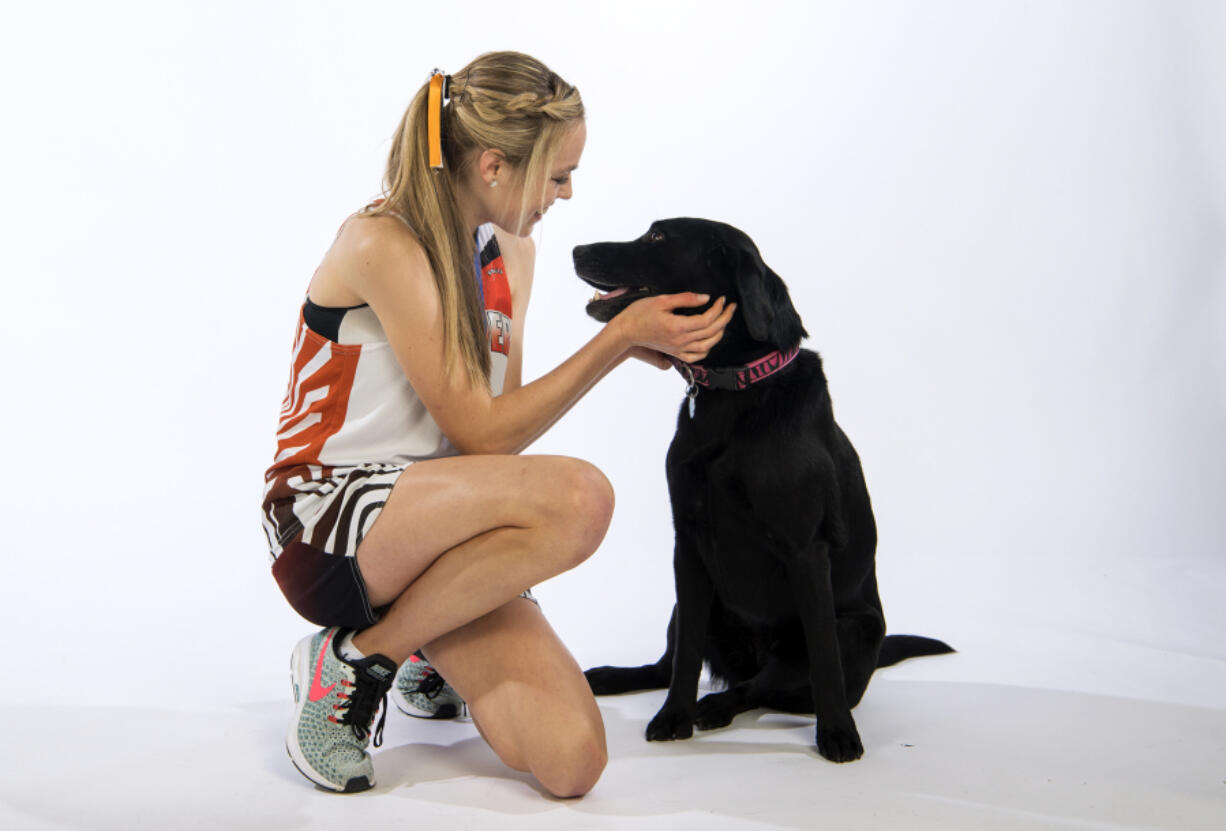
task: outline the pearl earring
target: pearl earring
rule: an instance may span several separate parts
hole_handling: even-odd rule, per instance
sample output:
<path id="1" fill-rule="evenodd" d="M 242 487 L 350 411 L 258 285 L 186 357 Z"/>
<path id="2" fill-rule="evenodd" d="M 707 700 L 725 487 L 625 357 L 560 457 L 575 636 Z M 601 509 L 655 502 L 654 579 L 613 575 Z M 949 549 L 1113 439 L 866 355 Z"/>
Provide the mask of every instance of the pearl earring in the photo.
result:
<path id="1" fill-rule="evenodd" d="M 491 189 L 497 186 L 497 181 L 495 180 L 491 180 L 490 185 Z"/>

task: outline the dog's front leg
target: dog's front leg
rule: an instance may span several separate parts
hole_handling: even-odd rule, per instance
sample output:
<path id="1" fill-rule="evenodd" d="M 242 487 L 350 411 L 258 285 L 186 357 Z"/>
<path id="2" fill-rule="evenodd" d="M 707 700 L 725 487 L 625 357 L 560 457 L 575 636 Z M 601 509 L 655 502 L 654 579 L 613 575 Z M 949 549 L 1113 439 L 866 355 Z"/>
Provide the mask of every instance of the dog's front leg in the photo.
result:
<path id="1" fill-rule="evenodd" d="M 647 727 L 646 736 L 649 741 L 664 741 L 692 737 L 696 710 L 697 686 L 704 659 L 703 647 L 713 600 L 713 586 L 704 566 L 693 545 L 683 541 L 679 533 L 674 554 L 674 571 L 676 586 L 676 604 L 673 635 L 674 649 L 671 681 L 665 703 Z"/>
<path id="2" fill-rule="evenodd" d="M 789 582 L 801 617 L 809 660 L 810 680 L 817 719 L 816 742 L 818 752 L 826 759 L 837 762 L 853 761 L 863 756 L 863 747 L 847 699 L 836 626 L 836 613 L 831 578 L 830 545 L 818 540 L 812 552 L 791 558 Z"/>

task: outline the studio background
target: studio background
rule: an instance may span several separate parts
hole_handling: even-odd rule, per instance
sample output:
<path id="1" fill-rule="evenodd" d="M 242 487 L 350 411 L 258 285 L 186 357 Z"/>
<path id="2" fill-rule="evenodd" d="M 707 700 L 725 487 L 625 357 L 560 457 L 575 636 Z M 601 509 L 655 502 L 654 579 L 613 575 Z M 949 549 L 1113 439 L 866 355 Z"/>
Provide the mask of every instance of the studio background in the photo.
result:
<path id="1" fill-rule="evenodd" d="M 299 307 L 309 278 L 344 217 L 377 195 L 391 135 L 409 99 L 435 66 L 451 72 L 484 50 L 517 49 L 539 57 L 582 90 L 590 134 L 570 203 L 557 204 L 542 224 L 525 351 L 525 381 L 546 373 L 598 331 L 582 310 L 591 291 L 572 274 L 574 244 L 636 237 L 656 218 L 699 215 L 742 227 L 785 281 L 826 368 L 837 418 L 860 452 L 879 524 L 878 574 L 890 629 L 938 636 L 959 647 L 958 679 L 1221 708 L 1226 534 L 1226 6 L 1216 2 L 650 3 L 381 3 L 49 3 L 15 9 L 0 34 L 5 122 L 0 159 L 4 286 L 4 579 L 0 599 L 23 658 L 5 663 L 2 679 L 42 713 L 88 705 L 180 710 L 289 700 L 284 668 L 292 645 L 312 628 L 287 607 L 272 581 L 258 510 Z M 656 659 L 672 602 L 671 527 L 662 463 L 684 387 L 679 375 L 635 364 L 612 373 L 528 452 L 581 456 L 604 470 L 618 496 L 607 540 L 587 564 L 536 589 L 546 613 L 582 665 Z M 899 666 L 893 679 L 948 678 L 949 662 Z"/>

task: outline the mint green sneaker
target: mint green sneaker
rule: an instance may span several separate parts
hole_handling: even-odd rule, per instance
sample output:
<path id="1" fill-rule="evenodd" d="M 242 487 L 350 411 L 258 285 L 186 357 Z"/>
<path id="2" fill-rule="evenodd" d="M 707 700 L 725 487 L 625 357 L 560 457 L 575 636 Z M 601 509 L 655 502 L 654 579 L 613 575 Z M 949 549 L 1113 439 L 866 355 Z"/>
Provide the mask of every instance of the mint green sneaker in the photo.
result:
<path id="1" fill-rule="evenodd" d="M 410 657 L 400 668 L 391 691 L 391 698 L 402 712 L 413 717 L 432 719 L 450 719 L 467 715 L 467 706 L 458 694 L 426 660 L 419 651 Z"/>
<path id="2" fill-rule="evenodd" d="M 291 666 L 295 711 L 288 730 L 286 746 L 293 764 L 307 778 L 322 788 L 348 793 L 366 790 L 374 786 L 373 766 L 366 748 L 369 743 L 375 714 L 382 703 L 383 715 L 374 733 L 374 745 L 380 747 L 386 712 L 386 696 L 396 673 L 396 664 L 384 656 L 376 654 L 352 663 L 341 658 L 335 648 L 345 632 L 333 626 L 299 641 L 292 654 Z"/>

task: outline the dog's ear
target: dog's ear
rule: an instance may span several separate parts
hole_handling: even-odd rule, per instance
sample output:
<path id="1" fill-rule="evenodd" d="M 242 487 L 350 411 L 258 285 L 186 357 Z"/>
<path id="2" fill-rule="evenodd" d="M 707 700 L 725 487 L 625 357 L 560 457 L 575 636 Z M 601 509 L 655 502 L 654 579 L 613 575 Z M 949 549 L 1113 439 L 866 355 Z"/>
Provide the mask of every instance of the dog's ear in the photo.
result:
<path id="1" fill-rule="evenodd" d="M 769 270 L 757 252 L 738 247 L 730 252 L 734 278 L 740 300 L 739 310 L 742 314 L 752 338 L 756 341 L 764 342 L 769 341 L 775 318 L 775 311 L 768 295 L 765 274 Z"/>
<path id="2" fill-rule="evenodd" d="M 800 318 L 793 305 L 783 280 L 766 265 L 756 249 L 737 246 L 728 254 L 733 266 L 733 274 L 740 300 L 737 313 L 742 314 L 751 337 L 756 341 L 769 343 L 780 349 L 790 348 L 807 336 Z"/>

